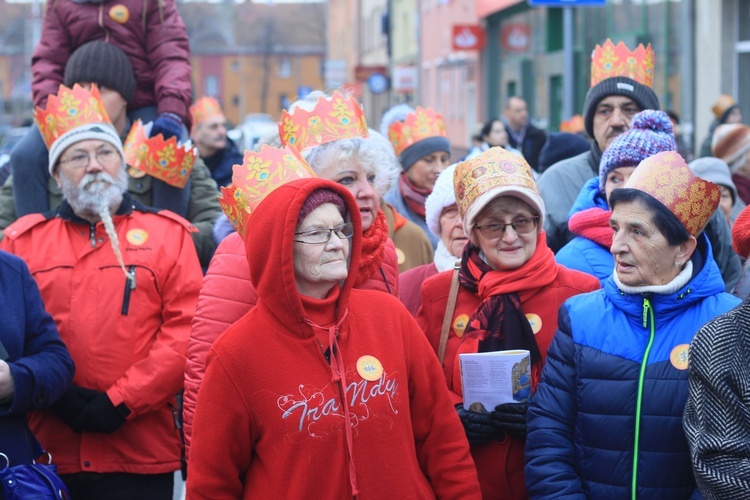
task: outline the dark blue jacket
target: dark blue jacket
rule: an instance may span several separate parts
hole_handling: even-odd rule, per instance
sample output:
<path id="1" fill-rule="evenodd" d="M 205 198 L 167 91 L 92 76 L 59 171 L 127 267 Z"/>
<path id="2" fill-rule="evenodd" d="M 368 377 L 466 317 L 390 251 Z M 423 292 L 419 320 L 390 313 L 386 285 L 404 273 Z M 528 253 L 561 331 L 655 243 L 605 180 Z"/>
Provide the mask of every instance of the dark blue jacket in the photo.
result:
<path id="1" fill-rule="evenodd" d="M 590 239 L 581 236 L 577 236 L 558 251 L 555 257 L 556 262 L 570 269 L 577 270 L 598 277 L 603 287 L 606 279 L 610 277 L 614 268 L 614 258 L 609 249 Z M 581 211 L 593 208 L 598 208 L 609 211 L 608 205 L 599 188 L 599 178 L 595 177 L 586 182 L 569 213 L 569 217 Z"/>
<path id="2" fill-rule="evenodd" d="M 45 310 L 38 287 L 23 260 L 0 250 L 0 316 L 2 323 L 0 330 L 0 340 L 9 356 L 7 360 L 14 380 L 15 392 L 13 399 L 0 405 L 0 451 L 8 456 L 11 464 L 31 463 L 40 450 L 26 422 L 26 412 L 47 407 L 55 401 L 65 392 L 73 377 L 74 364 L 65 345 L 60 338 L 54 320 Z"/>
<path id="3" fill-rule="evenodd" d="M 210 157 L 202 158 L 209 169 L 211 176 L 214 180 L 219 188 L 223 186 L 226 187 L 232 183 L 233 167 L 236 164 L 242 165 L 243 159 L 243 154 L 237 148 L 233 141 L 228 139 L 224 149 L 219 151 Z"/>
<path id="4" fill-rule="evenodd" d="M 560 309 L 558 331 L 548 352 L 547 361 L 528 416 L 525 479 L 532 498 L 572 498 L 619 499 L 630 498 L 634 481 L 638 499 L 688 499 L 695 489 L 688 445 L 683 431 L 682 416 L 688 392 L 687 349 L 696 331 L 706 322 L 736 306 L 740 300 L 724 292 L 724 283 L 713 259 L 707 238 L 701 234 L 693 259 L 694 271 L 691 281 L 672 294 L 627 294 L 618 289 L 612 277 L 605 281 L 605 289 L 571 298 Z"/>

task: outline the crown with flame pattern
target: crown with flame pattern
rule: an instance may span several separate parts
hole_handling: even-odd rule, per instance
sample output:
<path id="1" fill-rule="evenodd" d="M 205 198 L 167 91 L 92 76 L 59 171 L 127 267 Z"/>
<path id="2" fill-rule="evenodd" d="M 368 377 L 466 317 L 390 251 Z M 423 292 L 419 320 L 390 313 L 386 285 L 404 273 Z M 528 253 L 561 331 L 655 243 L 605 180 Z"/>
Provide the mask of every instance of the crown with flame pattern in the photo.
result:
<path id="1" fill-rule="evenodd" d="M 585 131 L 585 126 L 583 116 L 579 114 L 576 114 L 566 121 L 562 121 L 559 126 L 559 131 L 564 132 L 576 134 Z"/>
<path id="2" fill-rule="evenodd" d="M 192 118 L 193 128 L 209 117 L 218 115 L 223 117 L 224 115 L 218 100 L 213 97 L 207 96 L 203 96 L 196 101 L 189 109 Z"/>
<path id="3" fill-rule="evenodd" d="M 152 137 L 148 137 L 148 133 L 141 120 L 137 120 L 132 127 L 125 141 L 124 148 L 125 161 L 128 165 L 163 181 L 175 187 L 184 188 L 192 171 L 197 155 L 195 148 L 178 144 L 176 138 L 164 139 L 162 133 Z"/>
<path id="4" fill-rule="evenodd" d="M 397 156 L 401 155 L 404 150 L 415 143 L 430 137 L 447 137 L 445 125 L 442 115 L 429 108 L 424 108 L 417 106 L 415 110 L 407 115 L 403 122 L 399 121 L 395 121 L 389 126 L 388 133 L 388 138 L 393 146 Z"/>
<path id="5" fill-rule="evenodd" d="M 606 79 L 614 77 L 627 77 L 649 88 L 653 86 L 654 70 L 654 52 L 650 43 L 646 48 L 641 43 L 633 52 L 621 41 L 616 45 L 608 38 L 603 45 L 597 45 L 592 53 L 591 72 L 591 88 Z"/>
<path id="6" fill-rule="evenodd" d="M 50 150 L 56 140 L 65 134 L 79 127 L 96 123 L 112 124 L 102 100 L 97 86 L 93 83 L 90 91 L 76 83 L 71 89 L 61 84 L 57 94 L 53 94 L 48 97 L 45 110 L 40 107 L 35 108 L 33 115 L 46 146 Z"/>
<path id="7" fill-rule="evenodd" d="M 242 165 L 234 165 L 233 170 L 232 184 L 227 187 L 221 187 L 221 194 L 219 198 L 219 204 L 233 226 L 244 240 L 246 224 L 246 216 L 254 211 L 262 200 L 275 189 L 282 185 L 295 180 L 303 178 L 318 177 L 293 148 L 287 147 L 280 149 L 264 145 L 259 152 L 246 151 Z"/>
<path id="8" fill-rule="evenodd" d="M 640 162 L 628 181 L 623 187 L 637 189 L 650 195 L 664 205 L 668 210 L 674 214 L 692 236 L 698 236 L 703 229 L 718 206 L 721 196 L 721 189 L 715 184 L 695 176 L 682 157 L 676 151 L 665 151 L 651 156 Z"/>
<path id="9" fill-rule="evenodd" d="M 307 111 L 298 106 L 291 112 L 283 111 L 279 127 L 279 134 L 282 146 L 290 146 L 301 152 L 309 148 L 337 140 L 356 137 L 367 138 L 369 134 L 362 106 L 351 96 L 346 96 L 336 90 L 332 96 L 318 99 L 312 111 Z"/>

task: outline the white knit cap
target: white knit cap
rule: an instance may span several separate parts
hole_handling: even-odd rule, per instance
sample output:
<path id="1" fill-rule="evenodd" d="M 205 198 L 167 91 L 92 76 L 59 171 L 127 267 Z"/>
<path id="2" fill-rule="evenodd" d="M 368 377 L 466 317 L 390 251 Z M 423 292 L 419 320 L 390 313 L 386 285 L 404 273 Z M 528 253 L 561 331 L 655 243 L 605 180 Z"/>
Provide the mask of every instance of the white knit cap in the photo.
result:
<path id="1" fill-rule="evenodd" d="M 93 139 L 100 140 L 110 143 L 119 153 L 124 165 L 124 153 L 122 147 L 122 142 L 113 125 L 106 123 L 89 123 L 70 130 L 56 139 L 49 150 L 49 169 L 50 175 L 52 175 L 58 159 L 65 150 L 72 145 L 85 140 L 89 140 Z"/>
<path id="2" fill-rule="evenodd" d="M 436 237 L 440 238 L 441 229 L 440 226 L 440 217 L 443 209 L 452 205 L 456 204 L 453 182 L 453 178 L 456 164 L 453 164 L 440 173 L 434 185 L 432 193 L 428 196 L 425 203 L 426 221 L 428 228 Z"/>

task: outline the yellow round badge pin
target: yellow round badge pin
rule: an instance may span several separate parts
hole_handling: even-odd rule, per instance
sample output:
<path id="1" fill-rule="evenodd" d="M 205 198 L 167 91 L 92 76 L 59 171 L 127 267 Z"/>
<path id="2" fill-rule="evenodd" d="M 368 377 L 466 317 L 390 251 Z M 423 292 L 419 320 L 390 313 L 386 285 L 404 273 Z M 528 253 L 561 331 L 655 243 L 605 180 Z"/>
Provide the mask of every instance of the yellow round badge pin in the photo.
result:
<path id="1" fill-rule="evenodd" d="M 399 248 L 396 248 L 397 263 L 400 265 L 404 263 L 406 259 L 406 257 L 404 251 Z"/>
<path id="2" fill-rule="evenodd" d="M 147 240 L 149 235 L 145 230 L 141 229 L 130 229 L 126 234 L 126 240 L 131 244 L 137 246 L 143 245 Z"/>
<path id="3" fill-rule="evenodd" d="M 538 314 L 530 313 L 525 315 L 531 326 L 533 333 L 536 334 L 541 330 L 542 325 L 542 321 Z"/>
<path id="4" fill-rule="evenodd" d="M 452 328 L 455 333 L 457 337 L 462 337 L 467 326 L 470 318 L 468 314 L 461 314 L 454 319 L 452 326 Z"/>
<path id="5" fill-rule="evenodd" d="M 127 170 L 128 175 L 136 179 L 144 177 L 146 174 L 146 172 L 135 167 L 129 166 L 128 165 Z"/>
<path id="6" fill-rule="evenodd" d="M 376 357 L 369 355 L 364 355 L 358 359 L 356 365 L 359 375 L 364 379 L 370 381 L 376 381 L 383 375 L 383 367 L 380 361 Z"/>
<path id="7" fill-rule="evenodd" d="M 125 24 L 129 19 L 130 14 L 128 8 L 124 5 L 118 4 L 109 9 L 109 17 L 114 21 L 121 24 Z"/>
<path id="8" fill-rule="evenodd" d="M 676 369 L 680 370 L 684 370 L 688 368 L 689 360 L 689 344 L 681 344 L 674 347 L 670 355 L 670 362 Z"/>

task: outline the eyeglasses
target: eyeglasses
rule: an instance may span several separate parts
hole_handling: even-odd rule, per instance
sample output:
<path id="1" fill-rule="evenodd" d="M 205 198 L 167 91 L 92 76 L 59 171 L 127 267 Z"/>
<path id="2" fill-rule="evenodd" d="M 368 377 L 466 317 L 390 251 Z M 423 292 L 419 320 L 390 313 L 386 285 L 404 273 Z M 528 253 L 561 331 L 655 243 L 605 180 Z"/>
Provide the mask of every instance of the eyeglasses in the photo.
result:
<path id="1" fill-rule="evenodd" d="M 82 169 L 88 167 L 90 163 L 91 154 L 83 152 L 77 152 L 69 158 L 59 161 L 60 164 L 68 164 L 69 167 L 73 169 Z M 119 153 L 113 148 L 104 148 L 98 150 L 92 155 L 96 157 L 97 162 L 102 165 L 111 165 L 120 158 Z"/>
<path id="2" fill-rule="evenodd" d="M 300 232 L 295 233 L 295 236 L 300 236 L 300 239 L 295 239 L 294 242 L 309 244 L 326 244 L 330 239 L 332 234 L 335 233 L 338 238 L 342 240 L 347 240 L 353 236 L 354 228 L 352 223 L 345 223 L 333 228 L 323 228 Z"/>
<path id="3" fill-rule="evenodd" d="M 517 220 L 507 224 L 495 222 L 481 226 L 475 226 L 475 228 L 481 231 L 484 237 L 490 239 L 502 237 L 505 233 L 507 227 L 511 226 L 516 234 L 526 234 L 535 230 L 537 226 L 538 216 L 526 218 Z"/>

